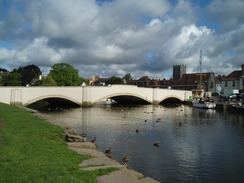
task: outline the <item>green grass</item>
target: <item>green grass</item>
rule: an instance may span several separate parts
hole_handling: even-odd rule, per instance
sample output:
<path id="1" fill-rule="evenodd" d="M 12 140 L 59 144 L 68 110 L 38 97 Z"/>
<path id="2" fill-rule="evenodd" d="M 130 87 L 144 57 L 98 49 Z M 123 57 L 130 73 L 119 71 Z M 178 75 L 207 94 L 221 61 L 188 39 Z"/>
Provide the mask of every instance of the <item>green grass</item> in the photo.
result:
<path id="1" fill-rule="evenodd" d="M 5 105 L 0 103 L 0 116 L 6 125 L 5 128 L 0 129 L 1 146 L 0 151 L 0 183 L 21 183 L 19 182 L 27 183 L 66 183 L 71 182 L 76 183 L 94 183 L 97 177 L 115 170 L 115 168 L 106 169 L 104 170 L 84 171 L 80 170 L 78 164 L 91 156 L 80 155 L 75 152 L 68 149 L 65 141 L 64 140 L 63 130 L 61 127 L 53 125 L 38 117 L 31 114 L 23 109 L 12 106 Z"/>

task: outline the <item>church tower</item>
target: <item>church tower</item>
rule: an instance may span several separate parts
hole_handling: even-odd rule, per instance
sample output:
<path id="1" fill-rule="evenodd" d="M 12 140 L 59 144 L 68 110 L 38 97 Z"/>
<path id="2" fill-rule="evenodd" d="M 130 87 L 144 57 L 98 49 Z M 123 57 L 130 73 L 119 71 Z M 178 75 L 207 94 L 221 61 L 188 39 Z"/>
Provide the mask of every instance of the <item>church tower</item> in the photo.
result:
<path id="1" fill-rule="evenodd" d="M 182 64 L 178 65 L 174 65 L 173 68 L 173 78 L 174 80 L 178 80 L 183 76 L 181 75 L 186 74 L 186 65 Z"/>

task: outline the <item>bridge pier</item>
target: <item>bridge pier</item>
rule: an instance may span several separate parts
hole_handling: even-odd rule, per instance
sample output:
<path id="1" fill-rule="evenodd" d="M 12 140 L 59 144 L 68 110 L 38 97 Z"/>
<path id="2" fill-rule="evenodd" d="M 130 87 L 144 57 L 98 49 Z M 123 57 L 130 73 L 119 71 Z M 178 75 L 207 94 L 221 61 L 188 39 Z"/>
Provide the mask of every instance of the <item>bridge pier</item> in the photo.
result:
<path id="1" fill-rule="evenodd" d="M 153 100 L 152 105 L 156 105 L 160 104 L 160 101 L 156 100 Z"/>
<path id="2" fill-rule="evenodd" d="M 22 102 L 22 90 L 18 89 L 15 89 L 11 90 L 11 92 L 10 105 L 20 106 L 23 105 Z"/>
<path id="3" fill-rule="evenodd" d="M 90 87 L 82 86 L 82 106 L 87 107 L 92 105 L 91 100 L 91 92 Z"/>

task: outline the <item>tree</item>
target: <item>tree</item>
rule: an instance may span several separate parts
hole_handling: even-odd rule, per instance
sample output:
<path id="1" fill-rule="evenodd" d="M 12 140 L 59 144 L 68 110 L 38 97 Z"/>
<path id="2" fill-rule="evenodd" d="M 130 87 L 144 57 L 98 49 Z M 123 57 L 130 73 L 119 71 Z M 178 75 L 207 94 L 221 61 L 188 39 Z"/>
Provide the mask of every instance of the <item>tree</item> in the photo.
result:
<path id="1" fill-rule="evenodd" d="M 0 73 L 4 73 L 9 71 L 3 68 L 0 68 Z M 4 85 L 2 80 L 2 76 L 0 74 L 0 86 L 3 86 Z"/>
<path id="2" fill-rule="evenodd" d="M 127 83 L 128 81 L 133 79 L 130 73 L 128 74 L 126 74 L 122 79 L 126 81 Z"/>
<path id="3" fill-rule="evenodd" d="M 38 67 L 34 65 L 29 65 L 25 67 L 23 67 L 22 77 L 21 75 L 21 77 L 22 85 L 25 86 L 28 84 L 30 84 L 30 82 L 34 79 L 38 79 L 39 77 L 42 73 L 39 67 Z"/>
<path id="4" fill-rule="evenodd" d="M 3 68 L 0 68 L 0 72 L 7 72 L 9 71 Z"/>
<path id="5" fill-rule="evenodd" d="M 25 67 L 20 67 L 17 69 L 15 69 L 8 74 L 7 76 L 3 76 L 2 81 L 2 85 L 7 86 L 25 86 L 30 83 L 33 79 L 38 79 L 39 75 L 41 75 L 41 73 L 40 68 L 34 65 L 29 65 Z"/>
<path id="6" fill-rule="evenodd" d="M 106 84 L 123 84 L 123 82 L 122 78 L 114 76 L 110 77 L 106 82 Z"/>
<path id="7" fill-rule="evenodd" d="M 57 86 L 56 82 L 54 80 L 51 75 L 49 75 L 45 77 L 42 79 L 42 85 L 40 86 Z"/>
<path id="8" fill-rule="evenodd" d="M 84 79 L 85 78 L 81 77 L 80 78 L 82 84 L 85 83 L 87 85 L 89 85 L 89 81 Z"/>
<path id="9" fill-rule="evenodd" d="M 11 72 L 7 75 L 2 77 L 2 85 L 5 86 L 21 86 L 22 82 L 21 84 L 21 73 L 19 72 L 16 71 L 18 70 L 15 70 Z"/>
<path id="10" fill-rule="evenodd" d="M 50 75 L 54 80 L 58 86 L 79 86 L 83 83 L 82 82 L 78 74 L 78 70 L 77 70 L 72 66 L 68 64 L 64 63 L 57 63 L 59 64 L 54 64 L 51 69 L 50 74 Z"/>
<path id="11" fill-rule="evenodd" d="M 42 79 L 38 81 L 33 85 L 35 86 L 57 86 L 56 82 L 54 80 L 51 76 L 52 75 L 49 75 L 45 77 L 42 77 Z"/>

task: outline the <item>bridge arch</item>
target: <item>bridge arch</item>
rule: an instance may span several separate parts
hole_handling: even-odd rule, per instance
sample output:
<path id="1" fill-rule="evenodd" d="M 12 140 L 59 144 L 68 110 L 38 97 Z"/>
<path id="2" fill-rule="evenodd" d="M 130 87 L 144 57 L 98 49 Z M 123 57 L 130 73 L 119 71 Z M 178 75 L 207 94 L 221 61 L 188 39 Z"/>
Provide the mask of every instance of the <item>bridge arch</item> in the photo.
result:
<path id="1" fill-rule="evenodd" d="M 53 101 L 55 100 L 57 101 L 58 99 L 61 103 L 62 100 L 64 103 L 68 103 L 79 106 L 82 106 L 82 104 L 78 101 L 66 96 L 60 95 L 48 95 L 39 97 L 36 98 L 31 100 L 24 104 L 22 105 L 27 106 L 36 102 L 43 100 L 49 101 L 49 103 L 52 99 Z"/>
<path id="2" fill-rule="evenodd" d="M 170 96 L 167 96 L 163 98 L 158 102 L 161 103 L 168 101 L 172 101 L 170 102 L 174 101 L 172 102 L 178 102 L 182 103 L 184 100 L 177 96 L 173 95 L 168 95 Z"/>
<path id="3" fill-rule="evenodd" d="M 116 93 L 118 94 L 113 94 L 105 96 L 99 99 L 92 103 L 92 105 L 100 102 L 104 100 L 104 99 L 108 99 L 109 98 L 114 100 L 118 102 L 118 103 L 135 104 L 152 104 L 152 101 L 151 101 L 146 98 L 136 94 L 130 93 Z"/>

